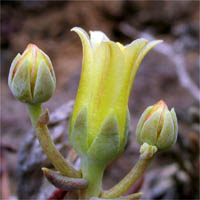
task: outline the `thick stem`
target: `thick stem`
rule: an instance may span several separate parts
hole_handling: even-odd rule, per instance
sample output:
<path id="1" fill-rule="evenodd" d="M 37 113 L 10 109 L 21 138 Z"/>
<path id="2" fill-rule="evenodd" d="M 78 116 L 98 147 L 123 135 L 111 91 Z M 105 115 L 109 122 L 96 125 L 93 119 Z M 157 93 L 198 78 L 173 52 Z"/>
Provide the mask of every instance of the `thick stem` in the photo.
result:
<path id="1" fill-rule="evenodd" d="M 42 113 L 42 108 L 40 104 L 34 105 L 32 105 L 28 104 L 28 109 L 31 120 L 34 127 L 36 131 L 36 135 L 44 152 L 48 158 L 54 166 L 62 175 L 70 177 L 79 177 L 81 176 L 79 172 L 77 171 L 69 164 L 67 162 L 60 152 L 56 149 L 55 145 L 50 137 L 48 128 L 46 124 L 38 123 L 38 120 Z"/>
<path id="2" fill-rule="evenodd" d="M 154 146 L 149 145 L 145 143 L 145 144 L 142 145 L 140 151 L 140 157 L 137 163 L 136 164 L 128 174 L 116 185 L 114 187 L 107 191 L 102 193 L 101 196 L 102 198 L 106 198 L 110 199 L 111 198 L 115 198 L 119 197 L 125 193 L 143 174 L 145 171 L 149 166 L 152 160 L 153 160 L 154 154 L 157 150 L 158 149 Z"/>
<path id="3" fill-rule="evenodd" d="M 88 181 L 88 186 L 85 190 L 81 191 L 80 199 L 88 199 L 91 197 L 98 197 L 100 193 L 102 190 L 102 180 L 105 167 L 104 165 L 99 165 L 90 160 L 86 158 L 81 158 L 81 166 L 83 177 L 84 179 Z"/>

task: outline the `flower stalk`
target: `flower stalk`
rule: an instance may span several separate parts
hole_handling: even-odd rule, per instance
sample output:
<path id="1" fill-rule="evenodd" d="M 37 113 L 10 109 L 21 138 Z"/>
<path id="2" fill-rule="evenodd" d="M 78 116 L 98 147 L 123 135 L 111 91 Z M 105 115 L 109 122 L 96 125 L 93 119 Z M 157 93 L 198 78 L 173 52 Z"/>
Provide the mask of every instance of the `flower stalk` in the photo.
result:
<path id="1" fill-rule="evenodd" d="M 122 195 L 126 192 L 127 192 L 130 187 L 141 177 L 149 166 L 152 161 L 157 150 L 158 149 L 154 146 L 149 145 L 145 143 L 141 146 L 140 151 L 140 157 L 138 161 L 134 167 L 132 169 L 119 183 L 109 190 L 101 194 L 101 198 L 105 198 L 108 199 L 120 197 Z"/>
<path id="2" fill-rule="evenodd" d="M 142 192 L 137 192 L 139 193 L 134 193 L 126 196 L 122 196 L 119 198 L 112 198 L 112 200 L 137 200 L 141 198 L 143 194 Z M 93 197 L 94 198 L 90 198 L 90 200 L 105 200 L 105 198 L 101 198 Z"/>
<path id="3" fill-rule="evenodd" d="M 47 110 L 42 116 L 42 108 L 41 104 L 31 105 L 32 104 L 27 104 L 29 115 L 31 119 L 32 124 L 36 131 L 36 135 L 44 152 L 48 158 L 57 170 L 63 175 L 70 177 L 74 177 L 76 178 L 81 177 L 81 173 L 76 170 L 68 163 L 67 162 L 60 152 L 56 149 L 55 145 L 52 140 L 49 134 L 49 131 L 47 126 L 48 120 L 48 114 Z"/>
<path id="4" fill-rule="evenodd" d="M 92 161 L 93 160 L 89 160 L 86 158 L 81 158 L 81 167 L 83 175 L 83 179 L 87 180 L 88 182 L 88 187 L 85 189 L 81 191 L 80 199 L 88 199 L 93 196 L 98 197 L 99 195 L 102 190 L 102 180 L 105 167 L 105 165 L 103 162 L 102 165 L 97 164 Z"/>

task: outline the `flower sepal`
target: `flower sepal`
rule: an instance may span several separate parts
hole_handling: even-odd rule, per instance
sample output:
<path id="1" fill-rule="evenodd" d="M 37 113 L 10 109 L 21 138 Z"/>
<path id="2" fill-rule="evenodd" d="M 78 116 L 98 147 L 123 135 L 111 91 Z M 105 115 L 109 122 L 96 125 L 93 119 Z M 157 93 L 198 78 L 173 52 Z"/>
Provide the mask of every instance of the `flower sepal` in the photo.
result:
<path id="1" fill-rule="evenodd" d="M 73 147 L 77 152 L 80 155 L 78 156 L 82 156 L 86 154 L 87 154 L 88 146 L 88 137 L 87 133 L 88 127 L 88 111 L 87 107 L 83 107 L 79 113 L 78 114 L 73 125 L 72 124 L 72 119 L 70 119 L 70 124 L 68 133 L 69 141 Z"/>
<path id="2" fill-rule="evenodd" d="M 87 107 L 83 107 L 77 116 L 77 117 L 73 125 L 71 124 L 70 123 L 69 135 L 69 139 L 72 145 L 81 157 L 86 157 L 91 160 L 97 164 L 103 164 L 101 163 L 107 164 L 117 157 L 121 151 L 123 151 L 127 138 L 123 138 L 123 142 L 120 142 L 120 135 L 118 121 L 116 115 L 112 112 L 110 113 L 104 121 L 97 135 L 92 138 L 92 142 L 89 146 L 88 139 L 88 116 Z M 127 133 L 126 132 L 125 137 L 127 137 Z"/>
<path id="3" fill-rule="evenodd" d="M 107 164 L 117 157 L 120 149 L 120 137 L 118 121 L 116 115 L 115 115 L 112 113 L 110 113 L 105 120 L 99 132 L 89 148 L 87 154 L 90 158 L 90 159 L 94 160 L 99 163 L 102 163 Z"/>

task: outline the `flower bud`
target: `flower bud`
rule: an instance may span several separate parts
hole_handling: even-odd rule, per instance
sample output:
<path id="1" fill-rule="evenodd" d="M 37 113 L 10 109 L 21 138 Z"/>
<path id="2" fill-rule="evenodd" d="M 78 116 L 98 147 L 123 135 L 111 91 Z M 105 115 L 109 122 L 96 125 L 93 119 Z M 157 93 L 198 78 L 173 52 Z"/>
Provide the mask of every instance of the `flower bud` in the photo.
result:
<path id="1" fill-rule="evenodd" d="M 48 100 L 53 95 L 56 85 L 56 80 L 55 75 L 52 64 L 48 56 L 35 45 L 29 44 L 25 50 L 22 55 L 18 54 L 13 61 L 11 65 L 8 80 L 8 85 L 11 90 L 13 95 L 20 101 L 31 104 L 36 104 L 44 102 Z"/>
<path id="2" fill-rule="evenodd" d="M 140 144 L 147 143 L 147 144 L 156 146 L 159 150 L 164 150 L 170 148 L 176 141 L 178 132 L 178 128 L 176 114 L 173 108 L 169 111 L 167 106 L 163 100 L 159 101 L 159 102 L 152 106 L 147 107 L 147 108 L 142 115 L 138 123 L 136 133 L 137 139 L 139 143 Z"/>

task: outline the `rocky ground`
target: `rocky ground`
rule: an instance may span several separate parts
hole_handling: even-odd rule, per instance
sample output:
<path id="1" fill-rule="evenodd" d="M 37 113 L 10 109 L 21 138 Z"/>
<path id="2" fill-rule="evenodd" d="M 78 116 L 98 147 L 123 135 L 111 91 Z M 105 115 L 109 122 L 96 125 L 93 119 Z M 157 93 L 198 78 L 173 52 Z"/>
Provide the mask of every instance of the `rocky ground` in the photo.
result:
<path id="1" fill-rule="evenodd" d="M 75 98 L 81 70 L 82 49 L 80 41 L 76 34 L 69 31 L 72 27 L 79 26 L 87 30 L 100 30 L 104 32 L 113 40 L 126 44 L 141 36 L 149 38 L 164 39 L 164 44 L 161 50 L 157 49 L 153 50 L 145 57 L 137 74 L 130 99 L 129 105 L 131 114 L 131 133 L 128 147 L 123 155 L 106 170 L 104 183 L 105 188 L 109 188 L 126 174 L 137 160 L 139 147 L 135 139 L 135 128 L 139 117 L 145 108 L 161 99 L 165 100 L 169 107 L 174 107 L 177 113 L 179 124 L 179 136 L 176 147 L 170 151 L 161 153 L 156 158 L 148 172 L 144 178 L 144 182 L 140 188 L 144 193 L 144 198 L 151 199 L 198 199 L 199 171 L 198 159 L 199 153 L 199 103 L 198 99 L 199 71 L 199 1 L 113 1 L 108 3 L 104 1 L 78 1 L 74 2 L 68 1 L 2 1 L 1 6 L 1 129 L 2 156 L 6 162 L 6 169 L 8 173 L 10 194 L 14 199 L 19 195 L 21 199 L 47 199 L 51 194 L 44 192 L 50 186 L 41 179 L 41 172 L 37 170 L 41 165 L 48 165 L 39 148 L 30 130 L 31 126 L 25 106 L 14 99 L 9 90 L 7 84 L 8 71 L 12 60 L 18 52 L 22 53 L 29 42 L 37 45 L 49 55 L 53 63 L 57 79 L 57 87 L 54 97 L 44 105 L 52 112 Z M 55 134 L 61 133 L 57 140 L 58 147 L 64 153 L 68 152 L 65 147 L 66 133 L 66 123 L 62 122 L 68 118 L 66 114 L 64 119 L 60 119 L 58 128 Z M 36 186 L 39 180 L 43 193 Z M 27 166 L 31 166 L 33 170 L 25 171 Z M 6 170 L 2 168 L 1 175 Z M 189 76 L 190 83 L 186 81 Z M 184 69 L 187 73 L 185 78 Z M 1 189 L 5 190 L 5 186 Z"/>

